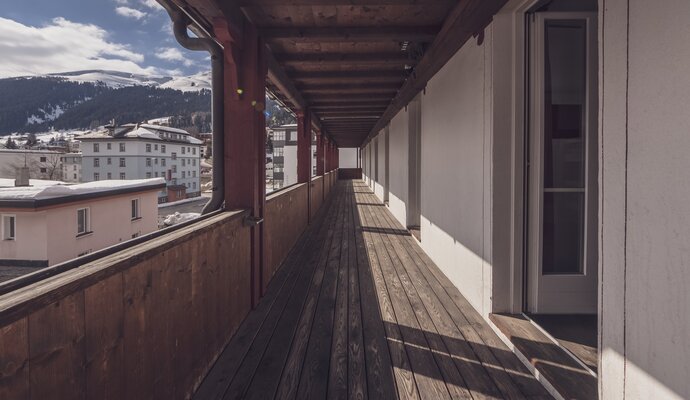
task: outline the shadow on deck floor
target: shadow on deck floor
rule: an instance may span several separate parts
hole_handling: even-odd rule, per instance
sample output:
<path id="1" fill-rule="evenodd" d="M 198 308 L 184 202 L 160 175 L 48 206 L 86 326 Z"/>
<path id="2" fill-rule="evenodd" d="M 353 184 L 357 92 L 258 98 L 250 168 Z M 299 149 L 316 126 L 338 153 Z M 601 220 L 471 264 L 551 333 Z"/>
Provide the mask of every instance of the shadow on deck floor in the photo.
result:
<path id="1" fill-rule="evenodd" d="M 323 398 L 436 398 L 551 398 L 548 394 L 427 256 L 409 234 L 361 181 L 338 181 L 333 193 L 273 279 L 264 298 L 245 320 L 195 394 L 195 399 L 278 398 L 318 399 Z"/>

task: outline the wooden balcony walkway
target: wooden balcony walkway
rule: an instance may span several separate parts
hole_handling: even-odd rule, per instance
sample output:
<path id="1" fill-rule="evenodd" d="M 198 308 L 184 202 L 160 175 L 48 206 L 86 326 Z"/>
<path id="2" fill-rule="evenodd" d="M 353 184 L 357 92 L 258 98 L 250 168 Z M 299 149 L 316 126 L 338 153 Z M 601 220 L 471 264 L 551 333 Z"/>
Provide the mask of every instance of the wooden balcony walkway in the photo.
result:
<path id="1" fill-rule="evenodd" d="M 338 181 L 334 192 L 277 273 L 257 308 L 251 312 L 194 395 L 199 399 L 226 398 L 279 399 L 364 398 L 376 399 L 399 398 L 506 398 L 517 399 L 550 397 L 542 387 L 426 255 L 411 236 L 392 216 L 362 181 Z"/>

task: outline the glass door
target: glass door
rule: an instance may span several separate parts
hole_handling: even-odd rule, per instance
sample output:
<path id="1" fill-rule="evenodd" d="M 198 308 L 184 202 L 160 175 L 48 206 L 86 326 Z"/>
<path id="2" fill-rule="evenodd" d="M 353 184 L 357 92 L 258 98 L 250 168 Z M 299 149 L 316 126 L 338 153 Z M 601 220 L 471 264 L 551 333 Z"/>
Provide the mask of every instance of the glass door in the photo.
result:
<path id="1" fill-rule="evenodd" d="M 528 278 L 528 310 L 533 313 L 595 313 L 597 304 L 596 214 L 597 196 L 596 133 L 597 95 L 596 56 L 596 15 L 588 13 L 536 13 L 533 17 L 530 33 L 530 148 L 528 166 L 530 187 L 529 191 Z"/>

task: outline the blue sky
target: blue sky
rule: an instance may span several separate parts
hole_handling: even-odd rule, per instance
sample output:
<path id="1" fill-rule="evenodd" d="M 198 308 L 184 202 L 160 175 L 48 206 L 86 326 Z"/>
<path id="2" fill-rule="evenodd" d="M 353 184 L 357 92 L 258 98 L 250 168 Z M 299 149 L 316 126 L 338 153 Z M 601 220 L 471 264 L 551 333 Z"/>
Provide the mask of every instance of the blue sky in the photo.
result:
<path id="1" fill-rule="evenodd" d="M 152 75 L 188 75 L 211 69 L 206 53 L 188 51 L 177 44 L 170 31 L 171 24 L 167 13 L 153 0 L 4 0 L 0 12 L 0 77 L 19 76 L 89 69 L 106 69 Z"/>

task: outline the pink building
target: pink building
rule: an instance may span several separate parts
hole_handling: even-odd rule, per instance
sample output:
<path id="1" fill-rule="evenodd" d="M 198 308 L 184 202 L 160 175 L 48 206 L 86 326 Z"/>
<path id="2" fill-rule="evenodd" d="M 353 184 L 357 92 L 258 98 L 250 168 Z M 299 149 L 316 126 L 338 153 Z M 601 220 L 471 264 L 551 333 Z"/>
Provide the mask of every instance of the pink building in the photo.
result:
<path id="1" fill-rule="evenodd" d="M 23 267 L 30 269 L 51 266 L 153 231 L 157 230 L 157 193 L 165 184 L 162 178 L 153 179 L 100 181 L 73 185 L 63 185 L 56 182 L 34 181 L 31 186 L 20 187 L 8 186 L 9 180 L 0 180 L 0 235 L 0 267 L 21 276 Z"/>

